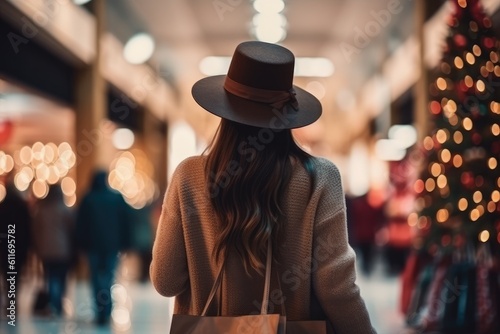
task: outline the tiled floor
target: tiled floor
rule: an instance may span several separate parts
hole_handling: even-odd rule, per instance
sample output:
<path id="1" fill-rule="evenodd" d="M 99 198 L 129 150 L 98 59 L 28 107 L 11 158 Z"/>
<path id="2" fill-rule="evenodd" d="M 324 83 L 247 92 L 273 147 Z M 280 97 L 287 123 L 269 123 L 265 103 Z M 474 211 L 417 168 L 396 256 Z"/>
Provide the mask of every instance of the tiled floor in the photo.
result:
<path id="1" fill-rule="evenodd" d="M 89 287 L 85 282 L 77 283 L 73 280 L 68 289 L 69 293 L 65 303 L 67 315 L 65 320 L 55 319 L 47 319 L 30 315 L 30 310 L 33 300 L 33 296 L 39 284 L 35 279 L 24 282 L 20 301 L 21 307 L 15 327 L 9 326 L 4 320 L 0 325 L 0 333 L 39 334 L 97 334 L 120 333 L 167 333 L 170 320 L 172 301 L 157 294 L 150 284 L 129 283 L 132 281 L 123 278 L 125 275 L 121 275 L 113 289 L 113 296 L 115 303 L 112 326 L 105 328 L 100 328 L 93 325 L 92 320 L 93 311 L 89 293 Z M 374 272 L 369 278 L 360 276 L 358 282 L 369 311 L 373 323 L 379 334 L 400 334 L 405 333 L 402 316 L 397 312 L 397 307 L 400 286 L 398 277 L 388 278 L 383 275 L 381 267 L 377 266 Z M 127 270 L 125 266 L 122 266 L 122 273 Z"/>

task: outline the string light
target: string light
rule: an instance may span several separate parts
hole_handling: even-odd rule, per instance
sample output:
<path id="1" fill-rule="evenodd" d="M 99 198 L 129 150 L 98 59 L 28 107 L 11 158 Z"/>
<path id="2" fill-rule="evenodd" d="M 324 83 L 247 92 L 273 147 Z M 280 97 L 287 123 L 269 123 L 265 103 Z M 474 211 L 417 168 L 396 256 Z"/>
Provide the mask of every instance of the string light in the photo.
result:
<path id="1" fill-rule="evenodd" d="M 439 77 L 436 82 L 436 84 L 439 89 L 443 91 L 446 90 L 447 86 L 447 84 L 446 80 L 440 77 Z"/>
<path id="2" fill-rule="evenodd" d="M 458 0 L 458 3 L 460 7 L 465 8 L 467 7 L 467 1 L 465 0 Z"/>
<path id="3" fill-rule="evenodd" d="M 490 72 L 489 72 L 485 66 L 481 66 L 480 71 L 481 75 L 486 78 L 488 77 Z"/>
<path id="4" fill-rule="evenodd" d="M 48 187 L 47 183 L 41 180 L 35 180 L 32 185 L 32 189 L 33 193 L 36 198 L 41 199 L 46 197 L 48 193 Z"/>
<path id="5" fill-rule="evenodd" d="M 418 220 L 418 216 L 417 213 L 413 212 L 408 217 L 407 221 L 409 226 L 413 227 L 417 225 Z"/>
<path id="6" fill-rule="evenodd" d="M 493 124 L 491 128 L 491 131 L 494 136 L 498 136 L 500 133 L 500 128 L 499 124 Z"/>
<path id="7" fill-rule="evenodd" d="M 466 210 L 468 206 L 468 202 L 467 199 L 463 198 L 461 198 L 458 203 L 458 207 L 460 211 L 464 211 Z"/>
<path id="8" fill-rule="evenodd" d="M 499 202 L 500 200 L 500 192 L 498 190 L 494 190 L 491 195 L 491 198 L 493 202 Z"/>
<path id="9" fill-rule="evenodd" d="M 464 118 L 463 122 L 463 126 L 465 130 L 470 131 L 473 127 L 473 123 L 471 119 L 467 117 L 465 118 Z"/>
<path id="10" fill-rule="evenodd" d="M 497 63 L 499 59 L 499 58 L 498 54 L 494 51 L 491 51 L 490 54 L 490 59 L 493 63 Z"/>
<path id="11" fill-rule="evenodd" d="M 452 114 L 449 118 L 448 120 L 449 122 L 452 126 L 456 126 L 458 123 L 458 117 L 454 114 Z"/>
<path id="12" fill-rule="evenodd" d="M 461 132 L 457 130 L 457 132 L 456 130 L 454 134 L 453 132 L 453 139 L 457 144 L 461 144 L 464 139 L 464 137 Z"/>
<path id="13" fill-rule="evenodd" d="M 476 83 L 476 87 L 479 92 L 484 92 L 485 88 L 485 85 L 483 81 L 482 80 L 478 80 Z"/>
<path id="14" fill-rule="evenodd" d="M 479 235 L 479 240 L 484 243 L 485 243 L 489 240 L 490 236 L 490 235 L 489 231 L 485 230 L 483 230 Z"/>
<path id="15" fill-rule="evenodd" d="M 438 187 L 442 189 L 446 187 L 447 183 L 447 179 L 445 175 L 439 175 L 437 179 L 437 183 Z"/>
<path id="16" fill-rule="evenodd" d="M 493 157 L 491 157 L 488 161 L 488 167 L 493 170 L 497 167 L 497 160 Z"/>
<path id="17" fill-rule="evenodd" d="M 494 64 L 490 61 L 489 60 L 487 61 L 485 66 L 488 71 L 489 72 L 493 72 L 494 70 Z"/>
<path id="18" fill-rule="evenodd" d="M 470 219 L 473 221 L 477 221 L 478 218 L 479 220 L 480 215 L 479 210 L 475 209 L 473 209 L 472 211 L 471 209 L 470 215 Z"/>
<path id="19" fill-rule="evenodd" d="M 431 166 L 431 173 L 434 177 L 438 177 L 442 172 L 442 170 L 441 165 L 437 163 L 433 163 Z"/>
<path id="20" fill-rule="evenodd" d="M 442 150 L 441 151 L 441 155 L 440 153 L 441 160 L 445 163 L 449 162 L 451 158 L 451 154 L 449 150 L 448 149 L 444 149 Z"/>
<path id="21" fill-rule="evenodd" d="M 446 102 L 445 110 L 449 112 L 450 113 L 455 113 L 457 109 L 457 105 L 455 101 L 453 100 L 448 100 L 447 104 Z"/>
<path id="22" fill-rule="evenodd" d="M 429 136 L 428 136 L 424 138 L 423 144 L 425 149 L 429 151 L 433 149 L 434 145 L 434 143 L 431 137 Z"/>
<path id="23" fill-rule="evenodd" d="M 461 166 L 463 162 L 463 160 L 461 156 L 457 154 L 453 158 L 453 164 L 455 168 L 457 168 L 461 167 Z"/>
<path id="24" fill-rule="evenodd" d="M 475 203 L 480 203 L 482 199 L 482 197 L 483 197 L 481 192 L 479 191 L 475 191 L 473 195 L 473 199 Z"/>
<path id="25" fill-rule="evenodd" d="M 446 142 L 447 138 L 447 132 L 445 130 L 441 129 L 437 131 L 436 136 L 437 141 L 442 144 Z"/>
<path id="26" fill-rule="evenodd" d="M 477 44 L 473 46 L 473 52 L 475 56 L 479 57 L 481 54 L 481 49 Z"/>
<path id="27" fill-rule="evenodd" d="M 498 77 L 500 77 L 500 66 L 496 65 L 494 68 L 494 74 Z"/>
<path id="28" fill-rule="evenodd" d="M 439 223 L 444 223 L 449 217 L 449 213 L 447 209 L 441 209 L 437 211 L 436 218 Z"/>
<path id="29" fill-rule="evenodd" d="M 430 178 L 428 178 L 425 183 L 425 188 L 428 192 L 432 192 L 435 188 L 435 183 L 434 179 Z"/>
<path id="30" fill-rule="evenodd" d="M 490 108 L 493 113 L 500 114 L 500 104 L 498 102 L 492 101 L 490 104 Z"/>
<path id="31" fill-rule="evenodd" d="M 475 62 L 475 58 L 473 54 L 469 52 L 467 52 L 466 57 L 466 61 L 471 65 L 473 65 Z"/>
<path id="32" fill-rule="evenodd" d="M 456 56 L 454 60 L 455 67 L 459 68 L 457 69 L 462 69 L 464 64 L 462 59 L 458 56 Z"/>
<path id="33" fill-rule="evenodd" d="M 467 87 L 470 88 L 472 87 L 474 83 L 472 77 L 471 77 L 468 75 L 466 75 L 464 79 L 464 82 Z"/>
<path id="34" fill-rule="evenodd" d="M 496 203 L 492 201 L 488 202 L 487 208 L 488 212 L 493 213 L 496 209 Z"/>
<path id="35" fill-rule="evenodd" d="M 0 203 L 5 199 L 6 195 L 6 190 L 5 186 L 1 183 L 0 184 Z"/>

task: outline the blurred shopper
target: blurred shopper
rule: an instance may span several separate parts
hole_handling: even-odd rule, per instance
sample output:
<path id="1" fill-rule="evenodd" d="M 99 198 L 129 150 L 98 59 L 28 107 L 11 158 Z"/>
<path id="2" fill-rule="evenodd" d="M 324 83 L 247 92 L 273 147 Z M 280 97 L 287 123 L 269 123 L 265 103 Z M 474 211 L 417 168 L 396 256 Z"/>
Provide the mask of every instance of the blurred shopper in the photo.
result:
<path id="1" fill-rule="evenodd" d="M 67 274 L 71 266 L 74 259 L 75 249 L 74 217 L 69 208 L 65 205 L 62 191 L 59 184 L 49 186 L 49 191 L 47 197 L 38 201 L 34 206 L 32 231 L 34 250 L 36 254 L 42 261 L 45 275 L 45 283 L 47 288 L 50 313 L 58 316 L 62 315 L 63 309 L 62 300 L 66 290 L 66 282 Z"/>
<path id="2" fill-rule="evenodd" d="M 153 241 L 152 220 L 151 222 L 152 210 L 152 206 L 149 205 L 142 208 L 131 210 L 131 251 L 136 253 L 139 257 L 140 262 L 139 269 L 139 281 L 143 283 L 149 282 L 149 268 L 152 258 L 151 249 Z"/>
<path id="3" fill-rule="evenodd" d="M 2 310 L 2 318 L 7 309 L 6 302 L 15 301 L 17 310 L 19 307 L 18 300 L 20 285 L 20 278 L 25 268 L 26 263 L 30 246 L 30 235 L 31 217 L 29 208 L 27 203 L 21 196 L 9 176 L 4 175 L 0 175 L 0 182 L 5 188 L 6 192 L 4 198 L 0 200 L 0 286 L 2 289 L 0 292 L 0 306 Z M 8 297 L 8 292 L 10 288 L 12 281 L 7 279 L 14 277 L 15 297 L 13 298 Z M 17 274 L 6 274 L 13 272 Z M 7 315 L 11 312 L 7 311 Z"/>
<path id="4" fill-rule="evenodd" d="M 272 244 L 272 268 L 270 313 L 278 313 L 285 305 L 287 320 L 328 319 L 337 334 L 365 334 L 374 332 L 364 303 L 356 286 L 355 255 L 348 243 L 345 205 L 339 170 L 331 162 L 307 154 L 295 142 L 290 129 L 304 126 L 317 120 L 321 113 L 321 105 L 315 97 L 292 84 L 294 63 L 294 54 L 281 46 L 260 42 L 244 42 L 237 47 L 227 76 L 208 77 L 197 82 L 192 89 L 195 100 L 208 111 L 223 118 L 208 154 L 187 159 L 177 167 L 166 195 L 153 249 L 151 270 L 152 282 L 159 293 L 165 296 L 176 296 L 175 313 L 201 315 L 216 276 L 224 268 L 223 283 L 206 315 L 215 315 L 219 307 L 222 315 L 259 314 L 268 248 Z"/>
<path id="5" fill-rule="evenodd" d="M 374 255 L 376 254 L 375 239 L 378 230 L 384 226 L 385 220 L 383 195 L 378 191 L 371 189 L 368 193 L 361 196 L 349 198 L 346 200 L 349 228 L 349 233 L 351 244 L 360 256 L 361 260 L 361 269 L 365 275 L 369 275 L 373 267 Z"/>
<path id="6" fill-rule="evenodd" d="M 109 323 L 112 308 L 111 289 L 114 279 L 114 275 L 118 262 L 119 252 L 128 249 L 130 243 L 129 226 L 129 208 L 120 194 L 110 189 L 107 183 L 107 173 L 103 171 L 97 171 L 94 176 L 90 190 L 84 197 L 78 210 L 77 223 L 77 236 L 80 246 L 87 256 L 90 269 L 92 290 L 96 309 L 96 322 L 100 325 L 105 325 Z"/>
<path id="7" fill-rule="evenodd" d="M 412 230 L 408 223 L 408 216 L 414 211 L 415 205 L 415 194 L 413 189 L 413 185 L 416 179 L 416 167 L 412 164 L 409 155 L 401 161 L 391 162 L 389 177 L 390 181 L 389 198 L 385 207 L 387 222 L 385 229 L 385 241 L 384 252 L 387 263 L 388 273 L 394 275 L 399 275 L 404 269 L 411 248 L 413 235 Z"/>

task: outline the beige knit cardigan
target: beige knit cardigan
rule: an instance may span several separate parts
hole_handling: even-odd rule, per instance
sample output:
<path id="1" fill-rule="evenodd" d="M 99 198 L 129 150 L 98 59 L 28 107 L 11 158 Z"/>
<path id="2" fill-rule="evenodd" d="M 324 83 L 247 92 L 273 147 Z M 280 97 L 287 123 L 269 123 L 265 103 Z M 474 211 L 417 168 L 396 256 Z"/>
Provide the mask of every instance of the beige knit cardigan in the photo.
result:
<path id="1" fill-rule="evenodd" d="M 370 323 L 370 319 L 356 284 L 355 255 L 348 243 L 345 204 L 340 175 L 335 165 L 325 159 L 315 158 L 315 187 L 310 199 L 310 178 L 301 164 L 295 164 L 288 190 L 284 195 L 284 210 L 286 214 L 279 263 L 273 263 L 273 278 L 270 297 L 270 313 L 280 313 L 282 300 L 288 320 L 298 320 L 313 319 L 319 316 L 312 309 L 311 293 L 315 295 L 325 314 L 332 324 L 336 334 L 362 334 L 375 333 Z M 165 197 L 153 249 L 153 257 L 150 272 L 154 287 L 162 296 L 176 296 L 174 313 L 200 315 L 205 304 L 219 267 L 212 255 L 215 240 L 220 230 L 209 200 L 204 169 L 206 157 L 198 156 L 186 159 L 177 167 Z M 238 255 L 228 257 L 221 293 L 217 295 L 209 310 L 209 315 L 216 315 L 219 306 L 223 315 L 257 314 L 260 309 L 264 283 L 262 276 L 254 272 L 251 277 L 246 275 Z M 278 288 L 276 277 L 280 278 L 282 294 Z"/>

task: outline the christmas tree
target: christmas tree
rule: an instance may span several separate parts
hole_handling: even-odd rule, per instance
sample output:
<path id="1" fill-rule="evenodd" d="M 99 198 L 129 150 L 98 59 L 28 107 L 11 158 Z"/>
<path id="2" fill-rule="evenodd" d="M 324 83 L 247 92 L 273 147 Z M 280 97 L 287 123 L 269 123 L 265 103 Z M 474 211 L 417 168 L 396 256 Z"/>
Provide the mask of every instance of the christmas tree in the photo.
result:
<path id="1" fill-rule="evenodd" d="M 500 329 L 499 281 L 498 268 L 500 252 L 500 82 L 499 43 L 491 28 L 491 21 L 483 11 L 479 0 L 451 0 L 454 7 L 442 59 L 432 77 L 429 94 L 430 100 L 429 107 L 432 129 L 421 145 L 424 159 L 420 176 L 413 186 L 417 194 L 416 211 L 409 216 L 408 223 L 417 229 L 417 237 L 414 244 L 420 257 L 432 258 L 431 264 L 423 265 L 416 269 L 418 261 L 410 261 L 405 270 L 403 300 L 412 292 L 411 303 L 407 304 L 403 301 L 402 308 L 407 314 L 409 324 L 446 333 L 497 333 Z"/>
<path id="2" fill-rule="evenodd" d="M 483 243 L 489 244 L 492 251 L 498 252 L 500 241 L 500 81 L 499 44 L 491 29 L 491 21 L 484 14 L 478 0 L 454 0 L 455 12 L 451 19 L 449 32 L 443 57 L 430 88 L 430 99 L 429 110 L 432 115 L 433 127 L 431 134 L 424 139 L 423 145 L 426 161 L 420 177 L 414 187 L 418 195 L 416 206 L 418 212 L 410 216 L 409 224 L 418 227 L 420 237 L 417 241 L 417 247 L 427 251 L 433 255 L 437 252 L 449 253 L 464 245 L 477 246 Z"/>

